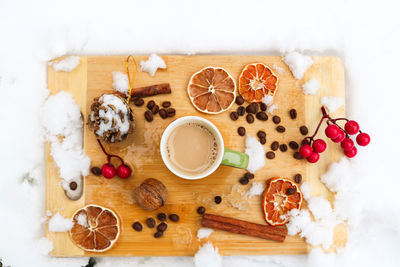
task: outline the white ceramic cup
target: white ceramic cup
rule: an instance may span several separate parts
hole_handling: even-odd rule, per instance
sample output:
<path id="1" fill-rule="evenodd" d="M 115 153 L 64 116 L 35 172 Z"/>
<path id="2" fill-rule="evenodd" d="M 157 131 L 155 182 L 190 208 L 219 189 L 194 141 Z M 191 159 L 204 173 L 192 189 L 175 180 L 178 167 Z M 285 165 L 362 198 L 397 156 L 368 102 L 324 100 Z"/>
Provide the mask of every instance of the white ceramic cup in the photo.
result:
<path id="1" fill-rule="evenodd" d="M 217 169 L 221 164 L 239 168 L 246 168 L 248 164 L 248 155 L 240 152 L 234 151 L 224 147 L 224 141 L 221 134 L 216 126 L 208 120 L 201 117 L 195 116 L 186 116 L 177 119 L 167 126 L 162 135 L 160 143 L 160 151 L 162 159 L 167 168 L 173 173 L 177 176 L 185 179 L 192 180 L 200 179 L 208 176 L 217 170 Z M 201 173 L 197 174 L 189 175 L 181 172 L 175 168 L 171 163 L 168 155 L 167 148 L 167 143 L 169 137 L 176 127 L 189 123 L 194 123 L 202 126 L 208 129 L 215 138 L 217 143 L 217 154 L 216 159 L 212 165 L 208 169 Z"/>

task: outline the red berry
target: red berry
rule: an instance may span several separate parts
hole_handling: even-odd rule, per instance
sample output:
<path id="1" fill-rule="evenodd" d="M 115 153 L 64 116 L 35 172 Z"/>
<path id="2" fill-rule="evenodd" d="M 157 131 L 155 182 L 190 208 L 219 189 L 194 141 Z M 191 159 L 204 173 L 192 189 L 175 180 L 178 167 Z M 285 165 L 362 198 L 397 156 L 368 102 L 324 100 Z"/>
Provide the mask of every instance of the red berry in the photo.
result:
<path id="1" fill-rule="evenodd" d="M 350 158 L 354 157 L 357 153 L 357 148 L 354 146 L 351 150 L 345 151 L 344 152 L 345 155 Z"/>
<path id="2" fill-rule="evenodd" d="M 370 142 L 370 136 L 366 133 L 361 133 L 357 135 L 356 140 L 357 144 L 361 146 L 367 146 Z"/>
<path id="3" fill-rule="evenodd" d="M 336 125 L 331 124 L 330 126 L 329 124 L 325 130 L 325 133 L 328 138 L 334 139 L 338 136 L 340 131 L 341 131 L 339 127 Z"/>
<path id="4" fill-rule="evenodd" d="M 357 122 L 353 120 L 348 121 L 345 125 L 345 129 L 346 133 L 350 135 L 354 135 L 354 134 L 358 133 L 360 127 L 359 126 Z"/>
<path id="5" fill-rule="evenodd" d="M 308 158 L 307 156 L 307 161 L 311 163 L 316 163 L 319 159 L 319 154 L 315 152 L 313 152 Z"/>
<path id="6" fill-rule="evenodd" d="M 345 138 L 341 143 L 341 147 L 342 147 L 344 151 L 348 151 L 352 149 L 354 147 L 354 143 L 352 139 L 348 138 Z"/>
<path id="7" fill-rule="evenodd" d="M 112 179 L 116 174 L 116 170 L 114 166 L 112 164 L 108 163 L 107 163 L 103 165 L 101 169 L 102 173 L 103 176 L 108 179 Z"/>
<path id="8" fill-rule="evenodd" d="M 335 139 L 332 139 L 333 142 L 338 143 L 342 142 L 345 137 L 345 135 L 343 131 L 341 130 L 340 129 L 339 134 Z"/>
<path id="9" fill-rule="evenodd" d="M 320 153 L 324 152 L 327 146 L 326 142 L 325 141 L 321 139 L 318 139 L 313 142 L 312 147 L 314 152 Z"/>
<path id="10" fill-rule="evenodd" d="M 299 152 L 302 157 L 306 158 L 308 157 L 313 153 L 312 148 L 311 146 L 306 144 L 307 145 L 302 145 L 300 148 Z"/>
<path id="11" fill-rule="evenodd" d="M 117 169 L 117 173 L 118 177 L 125 179 L 129 177 L 130 176 L 132 172 L 129 166 L 125 165 L 126 164 L 121 164 Z"/>

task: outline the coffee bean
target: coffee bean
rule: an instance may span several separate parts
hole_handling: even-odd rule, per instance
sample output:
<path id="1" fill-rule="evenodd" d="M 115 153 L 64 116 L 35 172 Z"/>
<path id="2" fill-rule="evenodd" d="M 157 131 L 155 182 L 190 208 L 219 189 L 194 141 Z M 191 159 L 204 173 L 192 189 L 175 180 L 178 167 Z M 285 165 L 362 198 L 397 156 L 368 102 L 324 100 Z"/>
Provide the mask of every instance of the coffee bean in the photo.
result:
<path id="1" fill-rule="evenodd" d="M 249 104 L 246 108 L 246 112 L 252 114 L 256 114 L 258 111 L 258 107 L 257 103 L 253 103 Z"/>
<path id="2" fill-rule="evenodd" d="M 297 150 L 299 147 L 298 143 L 294 141 L 290 141 L 289 144 L 290 148 L 295 149 L 293 150 Z"/>
<path id="3" fill-rule="evenodd" d="M 179 221 L 179 216 L 176 214 L 171 214 L 168 216 L 169 218 L 172 222 L 176 222 Z"/>
<path id="4" fill-rule="evenodd" d="M 155 101 L 151 100 L 147 103 L 146 107 L 150 110 L 152 110 L 152 108 L 156 105 Z"/>
<path id="5" fill-rule="evenodd" d="M 166 109 L 160 109 L 159 112 L 160 117 L 163 119 L 167 118 L 168 116 Z"/>
<path id="6" fill-rule="evenodd" d="M 158 105 L 154 105 L 152 109 L 151 110 L 153 114 L 157 114 L 159 111 L 159 106 Z"/>
<path id="7" fill-rule="evenodd" d="M 254 116 L 251 114 L 247 114 L 246 117 L 246 121 L 250 124 L 254 122 Z"/>
<path id="8" fill-rule="evenodd" d="M 276 151 L 279 147 L 279 143 L 276 141 L 274 141 L 271 145 L 271 149 L 274 151 Z"/>
<path id="9" fill-rule="evenodd" d="M 157 216 L 158 220 L 161 221 L 165 221 L 167 219 L 167 215 L 164 213 L 158 213 Z"/>
<path id="10" fill-rule="evenodd" d="M 197 208 L 197 213 L 201 215 L 205 213 L 206 209 L 202 206 L 201 206 Z"/>
<path id="11" fill-rule="evenodd" d="M 262 121 L 267 121 L 268 119 L 268 115 L 263 111 L 261 111 L 256 114 L 256 118 Z"/>
<path id="12" fill-rule="evenodd" d="M 156 223 L 154 219 L 150 217 L 146 219 L 146 225 L 150 228 L 154 228 Z"/>
<path id="13" fill-rule="evenodd" d="M 249 183 L 249 179 L 248 179 L 245 177 L 241 177 L 239 180 L 240 184 L 245 185 L 247 185 Z"/>
<path id="14" fill-rule="evenodd" d="M 266 157 L 269 159 L 274 159 L 275 157 L 275 153 L 272 151 L 270 151 L 266 153 Z"/>
<path id="15" fill-rule="evenodd" d="M 275 124 L 279 124 L 281 121 L 280 117 L 278 116 L 273 116 L 273 118 L 272 119 Z"/>
<path id="16" fill-rule="evenodd" d="M 286 144 L 281 144 L 279 147 L 282 152 L 286 152 L 288 148 Z"/>
<path id="17" fill-rule="evenodd" d="M 243 116 L 245 113 L 245 108 L 242 106 L 241 106 L 237 108 L 237 112 L 239 116 Z"/>
<path id="18" fill-rule="evenodd" d="M 215 196 L 214 200 L 216 204 L 220 204 L 222 201 L 222 200 L 221 196 Z"/>
<path id="19" fill-rule="evenodd" d="M 291 119 L 296 119 L 297 117 L 297 113 L 296 109 L 291 109 L 289 112 Z"/>
<path id="20" fill-rule="evenodd" d="M 163 231 L 167 230 L 168 226 L 165 222 L 164 222 L 160 223 L 157 227 L 157 231 L 165 232 Z"/>
<path id="21" fill-rule="evenodd" d="M 308 128 L 305 126 L 301 126 L 300 129 L 301 134 L 303 135 L 307 135 L 308 133 Z"/>
<path id="22" fill-rule="evenodd" d="M 260 138 L 260 143 L 264 145 L 266 142 L 266 138 Z"/>
<path id="23" fill-rule="evenodd" d="M 281 133 L 285 132 L 285 127 L 280 125 L 276 127 L 276 130 Z"/>
<path id="24" fill-rule="evenodd" d="M 236 112 L 231 112 L 230 114 L 230 118 L 234 121 L 236 121 L 239 117 L 238 113 Z"/>
<path id="25" fill-rule="evenodd" d="M 142 98 L 138 98 L 138 99 L 134 101 L 134 105 L 137 106 L 142 106 L 144 104 L 144 100 Z"/>
<path id="26" fill-rule="evenodd" d="M 260 103 L 260 108 L 262 111 L 266 111 L 267 109 L 267 105 L 264 103 Z"/>
<path id="27" fill-rule="evenodd" d="M 72 181 L 69 185 L 70 189 L 74 191 L 75 190 L 77 189 L 77 183 L 73 181 L 73 183 Z"/>
<path id="28" fill-rule="evenodd" d="M 144 114 L 144 116 L 146 120 L 146 121 L 151 122 L 153 119 L 153 115 L 151 111 L 149 110 L 147 110 Z"/>
<path id="29" fill-rule="evenodd" d="M 254 174 L 249 172 L 248 172 L 244 175 L 247 179 L 251 180 L 249 179 L 254 179 Z"/>
<path id="30" fill-rule="evenodd" d="M 98 167 L 93 167 L 92 166 L 91 171 L 94 175 L 98 176 L 102 175 L 101 169 Z"/>
<path id="31" fill-rule="evenodd" d="M 300 174 L 296 174 L 294 177 L 294 181 L 298 184 L 300 184 L 302 180 L 302 175 Z"/>
<path id="32" fill-rule="evenodd" d="M 296 189 L 292 188 L 288 188 L 286 191 L 286 195 L 293 195 L 296 191 Z"/>
<path id="33" fill-rule="evenodd" d="M 162 103 L 162 107 L 167 108 L 171 106 L 171 102 L 169 101 L 165 101 L 163 102 Z"/>
<path id="34" fill-rule="evenodd" d="M 265 131 L 260 130 L 260 131 L 257 132 L 257 136 L 260 138 L 266 138 L 266 134 Z"/>
<path id="35" fill-rule="evenodd" d="M 246 129 L 243 127 L 238 127 L 237 131 L 240 136 L 244 136 L 246 133 Z"/>
<path id="36" fill-rule="evenodd" d="M 244 102 L 244 98 L 240 95 L 236 97 L 235 102 L 237 105 L 242 105 Z"/>
<path id="37" fill-rule="evenodd" d="M 294 158 L 299 160 L 302 159 L 303 159 L 303 158 L 297 150 L 293 155 Z"/>
<path id="38" fill-rule="evenodd" d="M 132 228 L 137 231 L 140 232 L 138 231 L 142 231 L 143 227 L 141 223 L 139 222 L 135 222 L 132 224 Z"/>
<path id="39" fill-rule="evenodd" d="M 173 108 L 169 108 L 168 107 L 167 112 L 168 117 L 172 117 L 175 116 L 176 112 L 177 111 Z"/>
<path id="40" fill-rule="evenodd" d="M 163 236 L 163 232 L 161 231 L 157 231 L 154 235 L 155 238 L 159 238 Z"/>

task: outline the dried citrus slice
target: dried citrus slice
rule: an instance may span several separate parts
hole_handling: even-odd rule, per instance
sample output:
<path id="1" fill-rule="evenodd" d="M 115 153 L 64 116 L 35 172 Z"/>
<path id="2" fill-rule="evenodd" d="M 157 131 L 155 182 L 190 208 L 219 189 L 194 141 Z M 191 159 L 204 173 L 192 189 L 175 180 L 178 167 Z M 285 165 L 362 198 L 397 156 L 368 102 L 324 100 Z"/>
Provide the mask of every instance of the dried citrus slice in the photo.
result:
<path id="1" fill-rule="evenodd" d="M 303 198 L 302 193 L 297 185 L 292 181 L 286 178 L 275 177 L 268 180 L 267 182 L 267 186 L 263 194 L 262 201 L 262 207 L 264 214 L 265 219 L 270 225 L 275 226 L 282 225 L 286 223 L 289 219 L 288 212 L 293 209 L 301 209 Z"/>
<path id="2" fill-rule="evenodd" d="M 107 208 L 95 205 L 88 205 L 76 211 L 73 216 L 74 225 L 70 231 L 70 235 L 73 241 L 77 246 L 86 251 L 97 252 L 103 252 L 111 249 L 118 239 L 120 234 L 120 222 L 118 217 L 115 212 Z"/>
<path id="3" fill-rule="evenodd" d="M 192 75 L 187 88 L 189 97 L 192 103 L 196 109 L 202 112 L 210 114 L 216 114 L 228 110 L 234 103 L 236 95 L 236 85 L 233 78 L 227 71 L 222 68 L 214 67 L 206 67 Z"/>
<path id="4" fill-rule="evenodd" d="M 249 102 L 261 102 L 263 97 L 268 94 L 274 96 L 278 87 L 278 76 L 266 65 L 262 63 L 253 63 L 251 64 L 247 64 L 243 69 L 239 77 L 238 89 L 243 98 Z"/>

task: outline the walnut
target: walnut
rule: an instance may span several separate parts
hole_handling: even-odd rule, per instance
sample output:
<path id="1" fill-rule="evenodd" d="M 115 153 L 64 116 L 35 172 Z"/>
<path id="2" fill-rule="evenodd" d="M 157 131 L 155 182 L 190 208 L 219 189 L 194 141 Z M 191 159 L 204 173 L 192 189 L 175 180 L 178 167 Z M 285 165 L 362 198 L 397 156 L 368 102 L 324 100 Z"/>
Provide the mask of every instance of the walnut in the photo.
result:
<path id="1" fill-rule="evenodd" d="M 168 193 L 167 189 L 162 182 L 156 179 L 152 178 L 148 178 L 140 184 L 141 185 L 134 190 L 134 197 L 138 205 L 142 208 L 146 210 L 155 210 L 165 205 L 166 200 L 167 202 Z"/>

